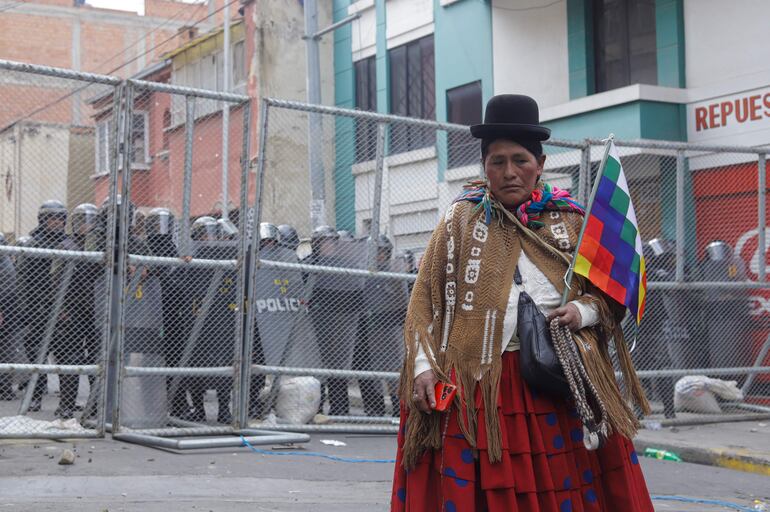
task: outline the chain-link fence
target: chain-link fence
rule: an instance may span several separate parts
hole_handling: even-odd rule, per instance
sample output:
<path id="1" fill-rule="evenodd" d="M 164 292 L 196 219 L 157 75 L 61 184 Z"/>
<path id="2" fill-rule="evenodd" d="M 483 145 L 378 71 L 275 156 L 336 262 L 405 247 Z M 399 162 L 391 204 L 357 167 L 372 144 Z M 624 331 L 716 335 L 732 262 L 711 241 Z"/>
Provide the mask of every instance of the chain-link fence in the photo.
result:
<path id="1" fill-rule="evenodd" d="M 271 269 L 271 276 L 257 286 L 253 346 L 260 347 L 265 363 L 252 366 L 251 400 L 261 397 L 260 412 L 277 414 L 268 418 L 271 428 L 294 430 L 389 430 L 392 417 L 398 415 L 397 378 L 403 358 L 402 330 L 411 283 L 431 233 L 446 208 L 468 181 L 482 177 L 479 142 L 469 137 L 467 127 L 269 99 L 263 102 L 260 135 L 258 222 L 293 225 L 299 231 L 299 246 L 280 237 L 262 237 L 259 270 Z M 753 148 L 720 148 L 662 141 L 617 142 L 645 246 L 649 284 L 647 314 L 639 330 L 629 318 L 623 327 L 634 346 L 634 360 L 658 414 L 674 417 L 675 384 L 684 376 L 701 375 L 736 382 L 743 395 L 727 393 L 717 404 L 721 411 L 766 411 L 770 369 L 765 364 L 770 332 L 765 305 L 764 270 L 756 261 L 765 242 L 756 234 L 764 232 L 763 179 L 756 171 L 765 154 Z M 570 191 L 585 204 L 602 158 L 603 141 L 551 141 L 547 142 L 544 180 Z M 696 384 L 681 381 L 677 400 L 680 411 L 705 412 L 685 402 Z"/>
<path id="2" fill-rule="evenodd" d="M 111 315 L 105 301 L 99 300 L 96 290 L 110 287 L 112 254 L 104 245 L 89 247 L 86 241 L 90 234 L 113 221 L 113 211 L 99 206 L 93 178 L 102 172 L 95 157 L 97 131 L 91 100 L 97 97 L 110 98 L 101 105 L 107 116 L 118 112 L 120 83 L 117 78 L 3 62 L 0 66 L 0 89 L 3 99 L 0 109 L 0 168 L 4 193 L 0 206 L 0 390 L 0 437 L 85 437 L 103 435 L 105 360 L 109 324 L 98 319 Z M 118 157 L 113 145 L 101 156 L 106 164 L 114 163 Z M 106 182 L 103 193 L 115 190 Z M 115 130 L 114 123 L 104 129 Z"/>
<path id="3" fill-rule="evenodd" d="M 430 233 L 466 182 L 483 176 L 478 144 L 463 126 L 266 99 L 258 115 L 258 169 L 250 169 L 251 107 L 247 97 L 0 61 L 0 84 L 7 100 L 0 108 L 0 165 L 5 197 L 0 207 L 0 273 L 0 437 L 68 437 L 101 435 L 106 427 L 142 443 L 149 437 L 243 432 L 248 425 L 288 431 L 394 431 L 399 411 L 397 381 L 403 358 L 402 331 L 410 290 Z M 633 356 L 658 413 L 671 416 L 693 386 L 676 386 L 682 376 L 700 375 L 734 381 L 743 393 L 715 403 L 721 411 L 767 412 L 770 372 L 767 367 L 770 291 L 766 283 L 765 172 L 764 152 L 755 149 L 706 147 L 662 141 L 617 142 L 645 244 L 649 284 L 647 314 L 638 332 L 628 321 L 627 337 L 636 340 Z M 547 142 L 544 179 L 586 201 L 602 156 L 601 140 Z"/>

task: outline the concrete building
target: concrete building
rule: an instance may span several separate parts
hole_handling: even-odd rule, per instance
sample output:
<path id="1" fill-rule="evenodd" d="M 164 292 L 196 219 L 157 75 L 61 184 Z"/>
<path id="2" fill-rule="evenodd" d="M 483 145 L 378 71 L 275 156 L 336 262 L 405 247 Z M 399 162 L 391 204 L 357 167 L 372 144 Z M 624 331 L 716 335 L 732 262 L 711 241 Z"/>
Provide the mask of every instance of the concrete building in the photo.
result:
<path id="1" fill-rule="evenodd" d="M 251 160 L 255 159 L 258 149 L 259 104 L 256 97 L 273 96 L 285 99 L 304 100 L 306 96 L 303 8 L 299 2 L 277 3 L 265 0 L 254 0 L 243 3 L 240 13 L 233 12 L 230 30 L 231 92 L 252 97 Z M 183 96 L 146 91 L 135 98 L 134 113 L 134 151 L 132 157 L 132 200 L 142 212 L 158 206 L 170 208 L 178 217 L 182 213 L 183 175 L 185 152 L 185 102 Z M 274 124 L 268 138 L 272 157 L 268 162 L 263 197 L 263 216 L 265 220 L 295 225 L 303 235 L 310 232 L 309 192 L 305 195 L 297 183 L 307 184 L 307 168 L 281 156 L 303 151 L 306 140 L 303 130 L 307 125 L 307 117 L 303 115 L 288 118 Z M 218 215 L 222 212 L 222 172 L 223 144 L 221 103 L 209 100 L 196 100 L 192 173 L 191 216 Z M 223 90 L 223 28 L 219 27 L 196 37 L 163 55 L 162 61 L 133 76 L 138 79 L 212 90 Z M 97 203 L 107 196 L 109 163 L 107 158 L 111 136 L 108 131 L 111 118 L 111 93 L 93 97 L 96 172 L 94 178 Z M 240 198 L 243 108 L 232 108 L 229 116 L 228 173 L 228 211 L 237 216 Z M 333 44 L 329 41 L 321 47 L 325 65 L 322 75 L 324 96 L 329 99 L 333 96 L 331 53 Z M 333 199 L 333 167 L 329 162 L 327 174 L 327 197 Z M 248 183 L 249 200 L 254 200 L 256 176 L 250 172 Z M 320 23 L 331 23 L 331 8 L 320 11 Z M 331 145 L 333 133 L 329 132 L 327 144 Z"/>
<path id="2" fill-rule="evenodd" d="M 97 8 L 72 0 L 31 0 L 24 2 L 0 0 L 0 59 L 128 77 L 156 62 L 161 55 L 178 46 L 189 37 L 189 30 L 209 31 L 221 18 L 221 10 L 208 18 L 209 6 L 201 3 L 194 4 L 170 0 L 145 0 L 145 16 L 140 16 L 135 13 Z M 0 128 L 5 126 L 48 104 L 53 105 L 33 115 L 35 120 L 63 123 L 85 124 L 91 116 L 82 108 L 89 92 L 80 93 L 73 91 L 84 84 L 58 80 L 54 78 L 26 80 L 21 76 L 15 75 L 0 85 L 0 95 L 19 99 L 0 108 Z M 214 0 L 213 7 L 222 5 L 224 0 Z"/>
<path id="3" fill-rule="evenodd" d="M 358 12 L 361 18 L 335 33 L 335 103 L 340 106 L 468 124 L 480 121 L 484 103 L 495 93 L 523 93 L 536 97 L 541 107 L 541 120 L 553 130 L 553 138 L 572 140 L 606 137 L 612 131 L 620 140 L 653 139 L 728 144 L 764 145 L 770 143 L 770 69 L 764 44 L 770 5 L 759 0 L 740 0 L 728 6 L 716 0 L 489 0 L 334 0 L 335 21 Z M 422 248 L 442 211 L 466 179 L 479 173 L 478 163 L 451 158 L 452 148 L 442 137 L 421 141 L 418 148 L 392 148 L 385 167 L 388 196 L 380 222 L 401 248 Z M 756 195 L 756 163 L 736 158 L 724 161 L 724 167 L 712 169 L 718 158 L 687 159 L 693 176 L 686 185 L 693 193 L 687 205 L 689 231 L 695 234 L 699 248 L 718 237 L 734 245 L 743 232 L 756 228 L 756 215 L 746 215 L 737 227 L 713 220 L 716 211 L 743 211 Z M 675 160 L 670 156 L 638 151 L 625 153 L 629 169 L 639 169 L 629 179 L 644 238 L 674 235 L 673 197 Z M 337 162 L 335 180 L 337 196 L 355 197 L 355 201 L 336 203 L 337 225 L 365 232 L 371 217 L 370 202 L 373 164 L 351 158 L 349 162 Z M 569 189 L 577 155 L 552 149 L 546 170 L 550 177 Z M 723 182 L 714 172 L 735 184 L 730 190 L 705 184 Z M 430 100 L 406 105 L 402 99 L 421 96 Z M 421 80 L 404 81 L 404 74 L 421 73 Z"/>
<path id="4" fill-rule="evenodd" d="M 3 190 L 0 205 L 0 232 L 13 235 L 26 234 L 37 225 L 37 210 L 39 205 L 48 199 L 56 198 L 69 205 L 75 205 L 91 201 L 94 194 L 94 186 L 90 178 L 94 170 L 94 128 L 24 120 L 0 131 L 0 174 Z"/>

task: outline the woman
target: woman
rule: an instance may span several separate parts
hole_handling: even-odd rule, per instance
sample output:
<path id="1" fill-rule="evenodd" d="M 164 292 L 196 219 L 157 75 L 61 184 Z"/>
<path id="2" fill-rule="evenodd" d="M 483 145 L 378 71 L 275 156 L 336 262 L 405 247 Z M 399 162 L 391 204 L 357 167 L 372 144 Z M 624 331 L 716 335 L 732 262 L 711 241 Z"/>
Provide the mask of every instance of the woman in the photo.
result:
<path id="1" fill-rule="evenodd" d="M 511 511 L 536 512 L 595 511 L 653 511 L 653 507 L 631 441 L 638 425 L 629 403 L 632 398 L 642 410 L 649 410 L 618 326 L 625 310 L 581 278 L 574 278 L 567 305 L 558 308 L 564 286 L 563 279 L 582 224 L 584 210 L 564 192 L 539 182 L 545 161 L 541 142 L 549 137 L 551 131 L 539 125 L 538 104 L 527 96 L 505 95 L 493 97 L 487 105 L 484 124 L 471 127 L 472 136 L 480 138 L 486 181 L 473 184 L 454 202 L 435 231 L 424 256 L 410 302 L 405 328 L 406 354 L 401 383 L 402 416 L 392 500 L 393 511 Z M 557 398 L 531 388 L 521 377 L 516 329 L 518 300 L 521 293 L 526 291 L 542 310 L 575 333 L 584 362 L 606 406 L 611 433 L 598 450 L 589 451 L 583 443 L 583 427 L 571 399 Z M 446 412 L 435 411 L 434 384 L 439 380 L 457 384 L 458 393 Z M 607 346 L 609 337 L 613 336 L 627 392 L 625 397 L 618 391 Z"/>

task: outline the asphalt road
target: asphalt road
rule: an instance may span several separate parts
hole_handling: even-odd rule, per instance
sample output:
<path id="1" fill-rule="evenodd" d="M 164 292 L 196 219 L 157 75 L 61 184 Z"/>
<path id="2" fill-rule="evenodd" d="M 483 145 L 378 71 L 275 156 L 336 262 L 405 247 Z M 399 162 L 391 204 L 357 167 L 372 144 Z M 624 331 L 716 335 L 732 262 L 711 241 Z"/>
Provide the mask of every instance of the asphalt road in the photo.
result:
<path id="1" fill-rule="evenodd" d="M 278 511 L 285 512 L 327 510 L 346 512 L 388 510 L 393 464 L 372 462 L 360 463 L 338 462 L 316 457 L 285 455 L 268 447 L 269 455 L 255 453 L 244 448 L 198 451 L 179 454 L 108 440 L 68 442 L 26 441 L 0 441 L 0 511 L 129 511 L 168 512 L 172 510 L 235 511 Z M 770 503 L 770 478 L 736 471 L 681 463 L 641 459 L 651 493 L 663 497 L 681 496 L 690 499 L 720 500 L 749 508 L 756 497 Z M 301 450 L 351 458 L 388 459 L 393 456 L 396 438 L 335 435 L 316 436 Z M 738 509 L 709 504 L 655 499 L 656 509 L 662 511 L 713 511 Z M 62 466 L 57 463 L 64 448 L 73 448 L 77 456 L 74 466 Z M 320 439 L 336 439 L 348 444 L 340 448 L 321 444 Z"/>

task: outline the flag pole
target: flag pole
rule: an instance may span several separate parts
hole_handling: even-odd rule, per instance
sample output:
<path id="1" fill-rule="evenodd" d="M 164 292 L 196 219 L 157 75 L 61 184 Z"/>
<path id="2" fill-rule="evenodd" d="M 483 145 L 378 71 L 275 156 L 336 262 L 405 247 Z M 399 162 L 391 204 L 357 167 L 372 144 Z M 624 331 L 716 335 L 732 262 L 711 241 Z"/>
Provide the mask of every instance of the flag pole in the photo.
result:
<path id="1" fill-rule="evenodd" d="M 567 301 L 571 287 L 571 283 L 574 275 L 574 269 L 579 249 L 583 239 L 587 224 L 590 215 L 601 178 L 603 175 L 610 149 L 614 140 L 614 134 L 610 134 L 605 141 L 605 149 L 591 193 L 586 208 L 583 222 L 579 234 L 572 259 L 564 279 L 565 285 L 561 301 L 561 306 L 565 305 Z M 589 178 L 590 176 L 590 164 L 589 166 Z"/>

